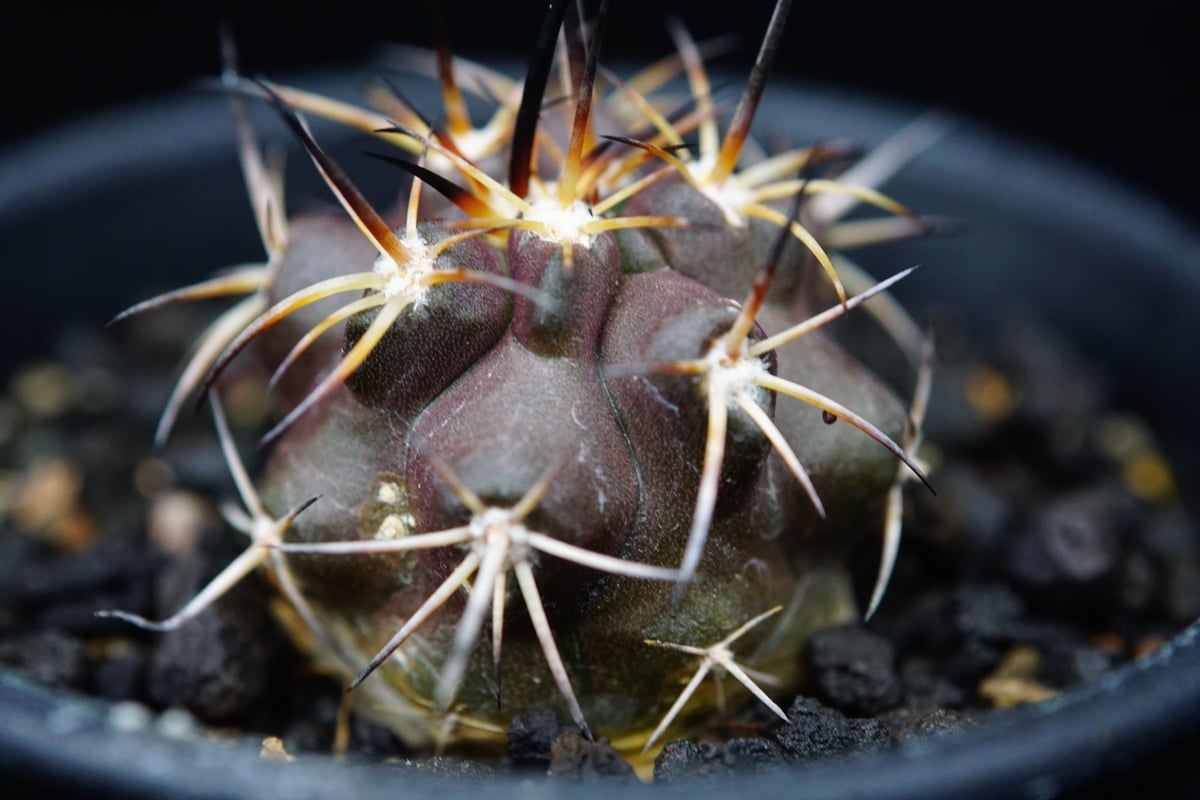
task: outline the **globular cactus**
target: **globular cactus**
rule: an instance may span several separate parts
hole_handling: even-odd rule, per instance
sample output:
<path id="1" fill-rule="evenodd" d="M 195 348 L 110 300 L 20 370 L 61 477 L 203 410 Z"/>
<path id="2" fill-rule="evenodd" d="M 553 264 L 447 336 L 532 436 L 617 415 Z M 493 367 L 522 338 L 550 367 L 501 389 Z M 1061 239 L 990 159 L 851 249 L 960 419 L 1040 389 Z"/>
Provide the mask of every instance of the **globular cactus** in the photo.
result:
<path id="1" fill-rule="evenodd" d="M 884 529 L 885 550 L 871 606 L 879 599 L 898 545 L 901 480 L 922 474 L 912 458 L 929 383 L 921 379 L 912 410 L 820 329 L 866 302 L 925 379 L 928 356 L 921 333 L 884 291 L 908 271 L 876 285 L 826 245 L 922 234 L 923 222 L 855 176 L 877 181 L 904 160 L 913 136 L 853 168 L 847 148 L 821 144 L 752 160 L 744 147 L 789 4 L 779 1 L 744 93 L 723 133 L 698 48 L 681 28 L 674 30 L 678 54 L 625 83 L 597 67 L 605 10 L 584 26 L 571 2 L 554 1 L 524 85 L 452 59 L 443 43 L 434 58 L 445 99 L 444 122 L 434 127 L 387 87 L 374 89 L 373 110 L 238 76 L 231 65 L 224 78 L 238 121 L 243 165 L 269 261 L 139 304 L 131 312 L 185 299 L 245 293 L 205 334 L 167 407 L 159 433 L 164 439 L 187 397 L 201 389 L 210 397 L 223 445 L 246 508 L 228 515 L 251 538 L 247 551 L 190 604 L 163 623 L 110 611 L 153 630 L 179 627 L 257 566 L 265 566 L 293 609 L 288 618 L 297 642 L 347 674 L 366 712 L 384 719 L 411 744 L 501 740 L 508 719 L 547 706 L 628 750 L 648 750 L 667 733 L 708 718 L 722 695 L 702 681 L 706 674 L 729 675 L 783 717 L 766 691 L 796 689 L 800 652 L 808 632 L 856 613 L 841 561 L 856 543 Z M 223 369 L 250 344 L 278 369 L 272 381 L 288 412 L 264 438 L 273 446 L 256 490 L 241 464 L 218 404 Z M 408 205 L 393 214 L 377 212 L 307 130 L 301 113 L 337 118 L 395 146 L 410 158 L 381 155 L 414 177 Z M 274 106 L 306 149 L 346 212 L 285 219 L 279 179 L 264 165 L 244 108 L 256 98 Z M 467 114 L 456 76 L 469 68 L 497 105 L 493 118 L 476 128 Z M 668 111 L 657 94 L 681 72 L 691 88 L 692 101 Z M 866 202 L 894 215 L 878 222 L 838 224 L 850 206 Z M 550 77 L 571 90 L 567 103 L 546 105 Z M 314 311 L 317 301 L 343 297 L 335 311 Z"/>

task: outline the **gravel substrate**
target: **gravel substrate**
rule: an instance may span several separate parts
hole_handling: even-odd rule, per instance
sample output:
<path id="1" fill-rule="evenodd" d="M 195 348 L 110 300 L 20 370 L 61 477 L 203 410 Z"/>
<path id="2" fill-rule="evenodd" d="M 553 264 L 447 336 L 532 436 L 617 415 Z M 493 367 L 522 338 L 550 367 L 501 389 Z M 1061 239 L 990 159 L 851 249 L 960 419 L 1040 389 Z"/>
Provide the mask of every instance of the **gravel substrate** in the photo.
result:
<path id="1" fill-rule="evenodd" d="M 1100 364 L 1086 363 L 1050 330 L 1017 320 L 980 342 L 968 339 L 954 319 L 938 320 L 939 364 L 923 457 L 938 493 L 911 492 L 901 556 L 887 597 L 874 620 L 823 630 L 808 643 L 805 693 L 786 704 L 787 725 L 757 705 L 729 714 L 697 740 L 667 743 L 653 766 L 658 781 L 759 771 L 882 748 L 912 737 L 953 735 L 1013 706 L 1046 699 L 1152 650 L 1200 614 L 1200 541 L 1150 432 L 1134 414 L 1112 407 L 1112 380 Z M 233 494 L 207 415 L 187 418 L 164 453 L 149 445 L 176 363 L 204 309 L 172 309 L 101 334 L 87 329 L 64 334 L 53 358 L 22 367 L 9 377 L 0 405 L 0 664 L 38 683 L 175 714 L 181 709 L 222 737 L 242 732 L 263 740 L 264 757 L 288 758 L 333 751 L 446 775 L 516 770 L 582 781 L 636 779 L 633 768 L 607 742 L 590 742 L 549 712 L 514 719 L 505 757 L 486 761 L 408 752 L 389 731 L 346 714 L 339 682 L 311 671 L 272 618 L 266 582 L 250 581 L 179 631 L 155 636 L 94 615 L 100 609 L 121 609 L 154 618 L 176 609 L 240 549 L 210 498 Z M 248 374 L 245 389 L 225 392 L 244 452 L 268 412 Z M 868 547 L 853 565 L 859 587 L 871 585 L 878 550 Z"/>

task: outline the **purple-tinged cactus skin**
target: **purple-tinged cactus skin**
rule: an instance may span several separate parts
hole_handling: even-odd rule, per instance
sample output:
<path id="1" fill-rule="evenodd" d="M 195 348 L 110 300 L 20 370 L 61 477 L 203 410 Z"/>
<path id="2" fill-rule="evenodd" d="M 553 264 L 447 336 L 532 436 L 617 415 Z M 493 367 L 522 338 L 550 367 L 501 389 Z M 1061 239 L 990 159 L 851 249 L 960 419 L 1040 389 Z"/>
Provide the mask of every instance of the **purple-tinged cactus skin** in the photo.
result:
<path id="1" fill-rule="evenodd" d="M 178 628 L 259 565 L 266 569 L 291 609 L 283 619 L 300 646 L 344 676 L 363 713 L 382 719 L 413 746 L 502 743 L 511 717 L 547 706 L 629 753 L 652 753 L 668 733 L 691 731 L 715 717 L 720 693 L 701 680 L 707 673 L 734 679 L 781 717 L 775 697 L 799 686 L 799 651 L 811 630 L 858 615 L 842 562 L 853 546 L 882 532 L 885 545 L 869 615 L 886 585 L 899 540 L 900 486 L 908 476 L 926 480 L 910 451 L 919 443 L 930 359 L 923 335 L 885 291 L 911 270 L 874 285 L 851 261 L 826 249 L 848 208 L 862 202 L 890 213 L 876 240 L 924 234 L 925 225 L 895 201 L 858 182 L 843 149 L 821 145 L 753 158 L 744 147 L 790 3 L 779 0 L 738 106 L 722 131 L 697 46 L 677 28 L 677 58 L 624 84 L 597 69 L 606 8 L 585 23 L 573 2 L 553 1 L 524 86 L 472 65 L 474 87 L 486 82 L 496 113 L 479 127 L 467 116 L 457 75 L 467 67 L 442 46 L 433 56 L 446 104 L 435 129 L 400 97 L 377 87 L 369 109 L 238 76 L 230 57 L 224 79 L 237 120 L 244 171 L 267 254 L 266 264 L 141 303 L 128 313 L 201 296 L 247 294 L 207 331 L 163 415 L 162 440 L 188 396 L 207 396 L 246 510 L 230 516 L 252 538 L 246 552 L 189 605 L 162 623 L 105 611 L 152 630 Z M 262 359 L 286 408 L 265 439 L 271 455 L 253 482 L 242 466 L 218 405 L 224 369 L 238 355 Z M 414 176 L 406 206 L 377 212 L 310 133 L 301 115 L 321 115 L 355 126 L 408 155 L 381 157 Z M 345 212 L 286 219 L 279 181 L 266 166 L 245 111 L 252 101 L 271 104 L 299 139 Z M 823 325 L 848 313 L 874 313 L 920 377 L 911 407 L 822 331 Z M 883 145 L 869 173 L 876 182 L 911 156 L 912 147 Z M 658 94 L 681 73 L 694 100 L 671 114 Z M 549 77 L 575 87 L 567 102 L 544 107 Z"/>

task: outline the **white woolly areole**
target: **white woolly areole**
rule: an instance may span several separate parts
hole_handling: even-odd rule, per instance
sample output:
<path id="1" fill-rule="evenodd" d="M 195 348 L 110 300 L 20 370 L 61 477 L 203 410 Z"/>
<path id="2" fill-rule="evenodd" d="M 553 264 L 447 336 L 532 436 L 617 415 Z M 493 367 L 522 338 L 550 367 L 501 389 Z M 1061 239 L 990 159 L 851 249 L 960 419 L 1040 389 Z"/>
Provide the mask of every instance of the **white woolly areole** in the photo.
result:
<path id="1" fill-rule="evenodd" d="M 411 257 L 405 264 L 400 264 L 388 255 L 382 254 L 375 260 L 373 271 L 387 279 L 382 291 L 385 298 L 389 300 L 401 295 L 409 297 L 414 307 L 420 307 L 424 302 L 428 287 L 420 282 L 436 269 L 435 261 L 423 239 L 419 235 L 412 237 L 403 237 L 402 241 Z"/>
<path id="2" fill-rule="evenodd" d="M 741 210 L 754 202 L 752 191 L 739 185 L 735 182 L 727 179 L 718 183 L 711 181 L 712 172 L 716 165 L 716 157 L 699 159 L 689 165 L 689 173 L 702 193 L 707 197 L 722 211 L 727 223 L 732 227 L 746 227 L 748 220 Z"/>
<path id="3" fill-rule="evenodd" d="M 722 337 L 716 341 L 707 353 L 704 359 L 708 366 L 706 382 L 709 389 L 715 384 L 725 391 L 727 402 L 731 408 L 736 406 L 736 397 L 741 396 L 759 405 L 765 405 L 765 391 L 757 382 L 758 377 L 769 373 L 765 361 L 760 357 L 751 356 L 744 344 L 738 354 L 731 356 L 728 352 Z"/>
<path id="4" fill-rule="evenodd" d="M 527 219 L 541 223 L 542 227 L 534 231 L 540 238 L 560 243 L 573 243 L 586 248 L 591 245 L 593 234 L 583 232 L 582 227 L 595 220 L 589 205 L 576 201 L 571 203 L 567 208 L 563 208 L 558 201 L 550 198 L 543 198 L 532 202 L 530 211 L 525 215 Z"/>
<path id="5" fill-rule="evenodd" d="M 746 227 L 748 220 L 741 210 L 753 203 L 753 197 L 750 191 L 727 181 L 723 185 L 702 185 L 704 194 L 718 206 L 725 217 L 727 223 L 732 227 Z"/>
<path id="6" fill-rule="evenodd" d="M 473 547 L 481 553 L 489 547 L 501 543 L 509 549 L 509 562 L 524 560 L 528 555 L 528 531 L 522 523 L 516 519 L 511 509 L 491 507 L 473 516 L 469 523 Z"/>

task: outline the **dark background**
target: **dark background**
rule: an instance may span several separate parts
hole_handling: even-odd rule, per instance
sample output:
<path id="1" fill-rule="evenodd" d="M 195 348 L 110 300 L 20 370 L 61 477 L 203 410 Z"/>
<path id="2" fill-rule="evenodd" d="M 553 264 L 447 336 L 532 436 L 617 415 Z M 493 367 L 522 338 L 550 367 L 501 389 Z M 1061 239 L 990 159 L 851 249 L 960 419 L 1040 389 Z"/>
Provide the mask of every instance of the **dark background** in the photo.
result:
<path id="1" fill-rule="evenodd" d="M 821 4 L 799 0 L 792 12 L 778 72 L 957 111 L 1072 155 L 1149 192 L 1200 221 L 1200 202 L 1194 188 L 1199 176 L 1200 123 L 1190 111 L 1200 97 L 1196 30 L 1183 22 L 1183 3 L 1147 2 L 1073 8 L 1071 4 L 1020 0 L 962 5 L 954 10 L 919 2 Z M 189 89 L 196 78 L 217 74 L 217 21 L 228 19 L 238 40 L 244 71 L 275 76 L 297 69 L 362 61 L 380 44 L 395 41 L 428 43 L 421 1 L 298 0 L 291 2 L 158 4 L 117 10 L 40 2 L 0 23 L 0 47 L 6 95 L 0 145 L 105 107 L 160 93 Z M 606 56 L 658 56 L 671 48 L 662 20 L 677 12 L 699 39 L 726 32 L 742 33 L 743 50 L 723 62 L 733 66 L 748 65 L 771 11 L 769 0 L 742 0 L 725 8 L 667 0 L 612 0 Z M 534 38 L 543 5 L 535 0 L 447 3 L 456 52 L 484 60 L 489 53 L 526 53 Z"/>

